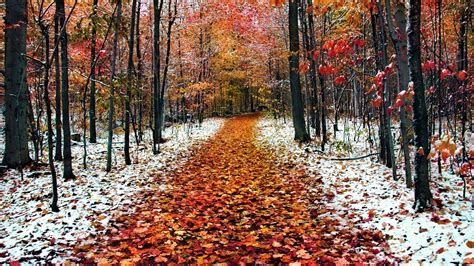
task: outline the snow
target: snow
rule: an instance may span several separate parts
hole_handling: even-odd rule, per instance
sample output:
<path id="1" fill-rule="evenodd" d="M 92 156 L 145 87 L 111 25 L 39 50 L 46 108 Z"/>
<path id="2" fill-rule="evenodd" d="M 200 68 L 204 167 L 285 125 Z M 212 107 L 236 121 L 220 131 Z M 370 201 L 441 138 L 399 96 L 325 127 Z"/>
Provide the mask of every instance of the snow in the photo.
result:
<path id="1" fill-rule="evenodd" d="M 318 185 L 324 185 L 324 190 L 334 194 L 333 198 L 327 202 L 326 208 L 330 209 L 334 219 L 340 220 L 342 226 L 354 224 L 380 230 L 386 235 L 391 252 L 405 264 L 415 264 L 419 263 L 432 264 L 462 263 L 464 259 L 474 257 L 474 249 L 467 246 L 467 241 L 474 241 L 474 213 L 469 199 L 474 195 L 474 185 L 472 181 L 468 184 L 466 199 L 462 198 L 462 180 L 457 176 L 450 174 L 444 169 L 442 176 L 433 173 L 431 185 L 433 196 L 440 204 L 432 212 L 415 213 L 412 207 L 414 202 L 414 190 L 406 188 L 403 179 L 393 181 L 390 169 L 376 162 L 376 156 L 357 160 L 346 161 L 330 160 L 334 158 L 354 157 L 375 152 L 366 142 L 367 132 L 356 125 L 346 123 L 337 136 L 337 141 L 333 141 L 326 153 L 318 152 L 321 147 L 314 142 L 307 144 L 298 144 L 293 140 L 294 132 L 292 124 L 268 118 L 263 118 L 259 121 L 257 138 L 259 145 L 274 152 L 280 162 L 291 162 L 304 169 L 309 177 L 320 178 Z M 340 142 L 352 145 L 344 151 L 336 144 Z M 353 141 L 358 135 L 362 141 Z M 402 160 L 401 153 L 398 160 Z M 331 124 L 328 128 L 333 129 Z"/>
<path id="2" fill-rule="evenodd" d="M 213 136 L 223 124 L 223 119 L 209 119 L 204 122 L 200 128 L 195 125 L 175 125 L 164 130 L 164 138 L 168 140 L 161 145 L 161 153 L 155 156 L 152 152 L 150 136 L 146 136 L 145 143 L 137 147 L 133 142 L 131 146 L 132 166 L 124 165 L 122 136 L 117 136 L 114 140 L 114 157 L 112 171 L 105 173 L 106 139 L 99 139 L 98 144 L 88 144 L 88 169 L 82 169 L 82 155 L 83 147 L 78 142 L 72 148 L 74 173 L 78 176 L 76 180 L 65 182 L 61 179 L 62 163 L 55 163 L 58 174 L 59 206 L 60 212 L 56 213 L 50 212 L 51 184 L 51 176 L 47 174 L 32 178 L 27 176 L 30 170 L 25 169 L 24 180 L 20 178 L 18 171 L 10 171 L 0 177 L 0 264 L 19 260 L 28 262 L 49 261 L 53 263 L 60 263 L 71 257 L 73 246 L 81 239 L 85 239 L 89 236 L 99 234 L 104 231 L 112 217 L 122 214 L 133 213 L 135 205 L 143 199 L 139 195 L 147 190 L 168 190 L 167 175 L 183 164 L 192 152 L 193 148 Z"/>

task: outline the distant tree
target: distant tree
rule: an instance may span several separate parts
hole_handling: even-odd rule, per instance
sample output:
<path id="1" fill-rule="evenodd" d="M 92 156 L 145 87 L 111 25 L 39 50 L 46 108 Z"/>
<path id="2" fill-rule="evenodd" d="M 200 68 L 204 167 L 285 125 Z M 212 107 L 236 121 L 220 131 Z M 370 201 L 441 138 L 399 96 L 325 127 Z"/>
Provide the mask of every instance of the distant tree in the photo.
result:
<path id="1" fill-rule="evenodd" d="M 408 15 L 408 60 L 410 80 L 413 84 L 414 91 L 415 95 L 413 100 L 414 118 L 415 144 L 416 149 L 415 158 L 415 176 L 414 180 L 415 188 L 415 204 L 414 206 L 417 211 L 422 211 L 430 207 L 432 196 L 429 186 L 429 161 L 427 157 L 429 153 L 429 138 L 427 119 L 427 112 L 425 100 L 425 90 L 423 80 L 421 65 L 421 48 L 420 35 L 421 13 L 421 0 L 409 0 Z"/>
<path id="2" fill-rule="evenodd" d="M 5 110 L 5 146 L 4 155 L 2 163 L 9 167 L 20 167 L 31 162 L 28 149 L 28 124 L 27 119 L 28 97 L 26 57 L 27 13 L 27 0 L 6 0 L 5 29 L 5 101 L 6 105 Z"/>

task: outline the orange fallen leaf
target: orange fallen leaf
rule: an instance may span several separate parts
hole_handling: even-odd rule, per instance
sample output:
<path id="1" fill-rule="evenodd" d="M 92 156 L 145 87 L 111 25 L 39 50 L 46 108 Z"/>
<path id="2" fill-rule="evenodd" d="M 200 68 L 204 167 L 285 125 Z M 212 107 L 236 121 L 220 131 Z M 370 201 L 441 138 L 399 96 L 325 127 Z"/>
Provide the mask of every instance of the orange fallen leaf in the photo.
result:
<path id="1" fill-rule="evenodd" d="M 466 245 L 470 248 L 474 248 L 474 241 L 467 241 Z"/>

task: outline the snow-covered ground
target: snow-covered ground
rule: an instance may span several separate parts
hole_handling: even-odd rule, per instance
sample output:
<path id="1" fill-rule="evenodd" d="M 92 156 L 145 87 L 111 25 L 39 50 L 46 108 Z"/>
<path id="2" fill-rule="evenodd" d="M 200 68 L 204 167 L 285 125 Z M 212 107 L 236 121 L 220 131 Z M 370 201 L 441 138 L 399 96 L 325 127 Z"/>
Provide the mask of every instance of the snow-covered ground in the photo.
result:
<path id="1" fill-rule="evenodd" d="M 62 164 L 55 164 L 58 171 L 59 208 L 61 212 L 55 213 L 50 211 L 51 191 L 51 178 L 49 174 L 28 178 L 29 170 L 25 168 L 24 179 L 20 179 L 18 171 L 10 171 L 0 177 L 0 264 L 19 260 L 33 262 L 46 260 L 55 263 L 60 262 L 71 255 L 71 247 L 80 240 L 103 231 L 111 218 L 122 213 L 133 213 L 135 204 L 143 199 L 139 196 L 144 190 L 167 189 L 167 177 L 171 171 L 184 164 L 192 151 L 192 147 L 201 143 L 215 134 L 223 123 L 223 119 L 210 119 L 203 122 L 202 127 L 177 125 L 164 130 L 164 138 L 168 140 L 161 146 L 161 153 L 153 156 L 150 140 L 138 147 L 132 143 L 131 148 L 132 165 L 126 167 L 123 157 L 123 140 L 121 135 L 114 139 L 113 167 L 110 173 L 105 173 L 106 157 L 106 139 L 99 139 L 99 144 L 88 144 L 88 169 L 82 169 L 82 154 L 83 148 L 80 144 L 74 145 L 72 150 L 74 171 L 77 176 L 75 181 L 64 182 L 61 177 Z M 42 171 L 49 171 L 45 167 Z"/>
<path id="2" fill-rule="evenodd" d="M 390 169 L 376 162 L 376 157 L 347 161 L 331 160 L 338 157 L 353 157 L 374 152 L 367 145 L 366 140 L 361 137 L 360 142 L 354 142 L 355 135 L 367 133 L 362 130 L 357 131 L 352 125 L 346 124 L 341 132 L 337 136 L 338 142 L 333 142 L 330 151 L 323 154 L 315 151 L 321 148 L 314 143 L 303 145 L 298 144 L 293 141 L 294 132 L 291 124 L 263 117 L 258 123 L 257 141 L 265 148 L 273 151 L 281 162 L 291 162 L 306 170 L 307 175 L 317 180 L 331 196 L 325 206 L 333 210 L 332 215 L 344 225 L 356 224 L 366 228 L 372 228 L 380 230 L 386 235 L 391 252 L 405 263 L 412 264 L 441 264 L 470 262 L 474 261 L 474 212 L 471 208 L 470 199 L 474 193 L 474 182 L 471 181 L 467 188 L 467 199 L 462 199 L 462 180 L 457 176 L 449 174 L 445 171 L 442 176 L 433 175 L 431 184 L 433 195 L 439 206 L 431 212 L 415 213 L 412 207 L 414 200 L 414 193 L 412 189 L 407 189 L 402 179 L 396 182 L 392 180 Z M 348 146 L 345 155 L 337 147 L 344 145 L 344 138 L 352 143 L 350 149 L 352 154 L 347 154 Z"/>

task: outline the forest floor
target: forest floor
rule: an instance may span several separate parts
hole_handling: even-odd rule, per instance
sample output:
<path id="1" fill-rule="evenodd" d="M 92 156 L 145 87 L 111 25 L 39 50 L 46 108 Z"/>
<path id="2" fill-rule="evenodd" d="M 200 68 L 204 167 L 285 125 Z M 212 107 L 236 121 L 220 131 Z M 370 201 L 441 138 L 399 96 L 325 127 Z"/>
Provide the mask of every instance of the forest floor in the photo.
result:
<path id="1" fill-rule="evenodd" d="M 315 182 L 312 178 L 306 178 L 304 171 L 296 169 L 290 164 L 275 165 L 275 156 L 256 145 L 255 137 L 258 115 L 247 115 L 228 120 L 220 131 L 209 141 L 197 150 L 185 166 L 175 172 L 169 183 L 170 190 L 148 192 L 139 196 L 148 199 L 137 207 L 135 213 L 116 218 L 111 229 L 98 239 L 92 238 L 78 245 L 76 256 L 84 257 L 83 262 L 124 262 L 161 263 L 165 262 L 206 264 L 219 262 L 252 263 L 327 262 L 375 262 L 386 261 L 384 250 L 387 245 L 380 231 L 360 228 L 356 225 L 338 228 L 340 222 L 326 215 L 325 201 L 327 197 L 324 190 L 308 191 L 306 183 Z"/>
<path id="2" fill-rule="evenodd" d="M 80 158 L 75 159 L 78 178 L 74 183 L 60 183 L 60 213 L 50 213 L 48 204 L 50 187 L 48 175 L 35 178 L 27 177 L 22 182 L 12 171 L 0 178 L 0 263 L 16 261 L 41 262 L 62 262 L 69 260 L 87 263 L 189 263 L 208 264 L 220 262 L 261 263 L 284 263 L 333 262 L 343 264 L 351 262 L 430 263 L 472 262 L 474 258 L 474 215 L 468 200 L 463 199 L 458 177 L 445 173 L 433 177 L 432 188 L 438 206 L 430 212 L 416 214 L 411 207 L 413 191 L 405 188 L 402 180 L 395 182 L 391 178 L 389 169 L 370 158 L 351 161 L 336 161 L 341 155 L 334 140 L 326 153 L 318 153 L 316 143 L 301 145 L 294 142 L 292 124 L 255 115 L 246 115 L 225 120 L 211 120 L 204 123 L 202 129 L 193 129 L 194 134 L 182 134 L 179 127 L 168 133 L 169 139 L 163 146 L 162 154 L 153 156 L 150 149 L 139 148 L 134 151 L 134 164 L 126 167 L 115 164 L 114 172 L 107 174 L 102 171 L 104 160 L 99 160 L 105 148 L 105 143 L 92 146 L 90 170 L 79 170 Z M 371 152 L 364 142 L 353 141 L 351 151 L 356 153 Z M 348 136 L 337 136 L 337 139 L 352 139 L 357 132 L 347 126 Z M 80 154 L 81 147 L 76 147 L 73 154 Z M 468 183 L 468 191 L 472 191 L 473 183 Z"/>

